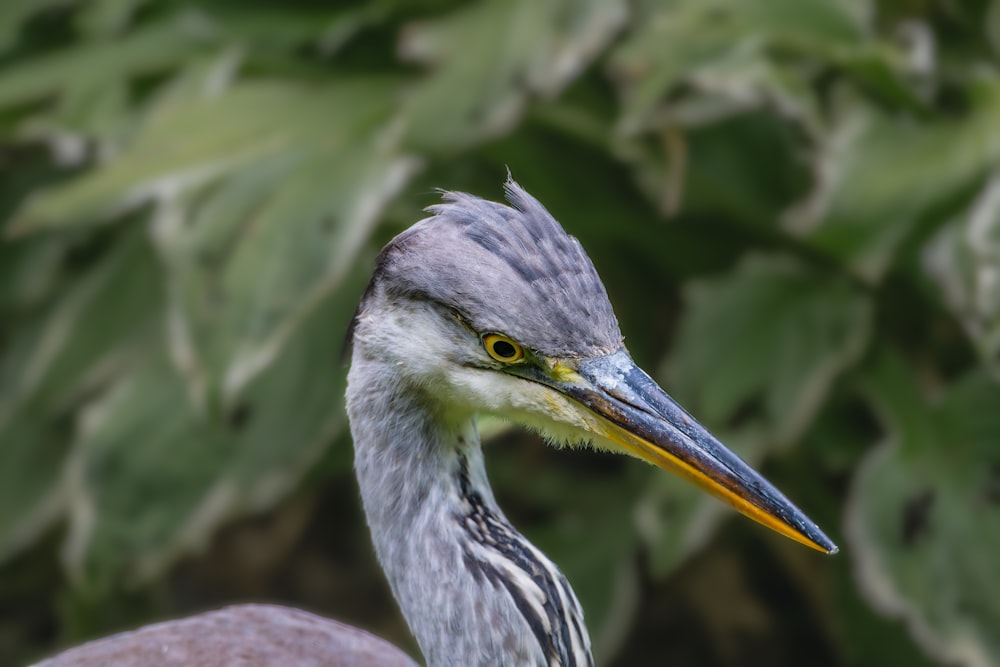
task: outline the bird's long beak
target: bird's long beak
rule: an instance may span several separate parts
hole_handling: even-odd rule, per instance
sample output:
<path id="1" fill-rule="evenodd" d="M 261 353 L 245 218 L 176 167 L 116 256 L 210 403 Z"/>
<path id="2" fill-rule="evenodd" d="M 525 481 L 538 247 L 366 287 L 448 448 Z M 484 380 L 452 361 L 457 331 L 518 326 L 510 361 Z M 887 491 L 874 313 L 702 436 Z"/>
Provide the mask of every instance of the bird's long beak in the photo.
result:
<path id="1" fill-rule="evenodd" d="M 688 479 L 752 519 L 794 540 L 828 554 L 836 553 L 839 549 L 825 534 L 778 490 L 704 428 L 632 361 L 625 348 L 609 355 L 582 360 L 543 382 L 581 404 L 600 418 L 593 421 L 595 434 L 607 439 L 640 458 Z"/>

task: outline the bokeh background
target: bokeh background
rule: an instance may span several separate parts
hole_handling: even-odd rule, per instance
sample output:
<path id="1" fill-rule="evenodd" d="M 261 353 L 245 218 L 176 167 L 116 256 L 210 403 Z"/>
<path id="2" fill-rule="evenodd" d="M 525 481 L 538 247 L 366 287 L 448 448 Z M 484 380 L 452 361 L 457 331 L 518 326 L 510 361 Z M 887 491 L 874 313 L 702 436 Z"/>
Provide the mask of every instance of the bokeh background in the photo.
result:
<path id="1" fill-rule="evenodd" d="M 1000 3 L 996 0 L 375 0 L 371 2 L 232 0 L 3 0 L 0 4 L 0 665 L 18 665 L 92 636 L 242 600 L 282 601 L 364 626 L 417 654 L 373 559 L 351 471 L 351 447 L 342 406 L 344 332 L 379 247 L 439 199 L 437 188 L 460 189 L 498 200 L 508 168 L 586 247 L 607 284 L 633 356 L 694 414 L 797 501 L 843 548 L 827 558 L 767 532 L 678 480 L 635 461 L 589 452 L 554 451 L 527 433 L 488 421 L 487 464 L 501 504 L 520 528 L 562 566 L 584 603 L 600 665 L 1000 665 Z"/>

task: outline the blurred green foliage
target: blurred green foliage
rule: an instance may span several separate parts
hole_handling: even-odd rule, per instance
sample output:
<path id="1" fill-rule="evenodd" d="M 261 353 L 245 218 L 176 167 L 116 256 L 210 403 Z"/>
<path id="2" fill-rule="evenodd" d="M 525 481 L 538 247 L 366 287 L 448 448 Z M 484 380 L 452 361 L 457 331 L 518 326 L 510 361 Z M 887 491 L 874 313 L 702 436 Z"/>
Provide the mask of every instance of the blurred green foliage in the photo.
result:
<path id="1" fill-rule="evenodd" d="M 420 217 L 440 186 L 498 198 L 506 166 L 583 242 L 606 280 L 631 350 L 687 408 L 778 484 L 841 542 L 842 556 L 825 560 L 731 516 L 717 502 L 652 468 L 595 454 L 549 452 L 528 436 L 501 429 L 487 456 L 498 495 L 519 526 L 563 567 L 584 602 L 600 662 L 624 664 L 994 665 L 1000 663 L 1000 182 L 1000 5 L 997 0 L 503 0 L 335 3 L 216 0 L 4 0 L 0 5 L 0 654 L 20 663 L 65 643 L 237 598 L 278 599 L 359 621 L 413 648 L 385 596 L 358 516 L 343 409 L 342 335 L 380 244 Z"/>

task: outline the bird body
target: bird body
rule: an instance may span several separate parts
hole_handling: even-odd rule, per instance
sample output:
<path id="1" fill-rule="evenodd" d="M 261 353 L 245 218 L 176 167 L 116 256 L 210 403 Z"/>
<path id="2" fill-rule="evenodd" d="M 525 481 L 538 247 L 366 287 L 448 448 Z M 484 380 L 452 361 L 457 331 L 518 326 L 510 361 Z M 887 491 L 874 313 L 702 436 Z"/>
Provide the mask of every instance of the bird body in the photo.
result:
<path id="1" fill-rule="evenodd" d="M 589 354 L 609 352 L 619 346 L 622 338 L 602 284 L 581 247 L 533 200 L 510 183 L 520 210 L 461 194 L 446 194 L 447 203 L 430 209 L 435 214 L 397 237 L 384 249 L 353 326 L 353 351 L 346 404 L 355 445 L 355 467 L 374 544 L 395 596 L 430 665 L 592 665 L 589 640 L 578 600 L 559 569 L 512 527 L 496 503 L 487 480 L 475 420 L 477 413 L 512 414 L 538 425 L 553 400 L 546 388 L 484 368 L 478 332 L 503 331 L 553 354 L 566 354 L 573 348 Z M 598 315 L 580 322 L 579 304 L 589 304 Z"/>
<path id="2" fill-rule="evenodd" d="M 487 481 L 479 439 L 471 414 L 447 409 L 435 395 L 435 384 L 419 392 L 399 382 L 390 359 L 367 359 L 364 343 L 356 346 L 349 380 L 348 407 L 356 443 L 355 466 L 376 551 L 399 605 L 429 665 L 591 665 L 589 642 L 578 601 L 559 570 L 512 527 L 497 505 Z M 419 338 L 419 325 L 411 330 Z"/>
<path id="3" fill-rule="evenodd" d="M 185 618 L 158 623 L 90 642 L 67 650 L 33 667 L 416 667 L 417 663 L 396 647 L 360 629 L 297 609 L 271 604 L 242 604 L 211 611 Z"/>
<path id="4" fill-rule="evenodd" d="M 560 667 L 594 664 L 580 604 L 559 569 L 515 530 L 498 506 L 488 483 L 475 419 L 482 412 L 513 419 L 564 445 L 588 443 L 598 448 L 629 454 L 681 475 L 764 525 L 818 550 L 833 553 L 837 548 L 806 516 L 676 404 L 630 357 L 603 285 L 585 251 L 537 201 L 510 179 L 505 186 L 510 207 L 461 193 L 444 193 L 444 203 L 428 208 L 432 215 L 399 235 L 383 249 L 350 329 L 352 355 L 346 402 L 355 449 L 355 469 L 377 557 L 428 665 Z M 131 665 L 82 660 L 112 638 L 73 649 L 80 660 L 46 665 Z M 325 664 L 341 665 L 333 654 Z"/>

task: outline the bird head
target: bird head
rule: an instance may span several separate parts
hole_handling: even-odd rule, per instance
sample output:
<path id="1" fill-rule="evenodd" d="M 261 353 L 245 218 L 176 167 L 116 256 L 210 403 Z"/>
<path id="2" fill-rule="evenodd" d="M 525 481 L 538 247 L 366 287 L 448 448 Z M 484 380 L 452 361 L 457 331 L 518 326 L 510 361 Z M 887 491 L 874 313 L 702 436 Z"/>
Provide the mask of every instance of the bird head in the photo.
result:
<path id="1" fill-rule="evenodd" d="M 475 413 L 488 413 L 521 422 L 559 444 L 589 443 L 598 448 L 628 454 L 680 475 L 756 521 L 792 539 L 829 554 L 838 551 L 833 542 L 786 497 L 696 421 L 630 358 L 602 281 L 578 241 L 567 233 L 542 205 L 511 179 L 504 185 L 510 206 L 455 192 L 444 192 L 444 202 L 427 209 L 433 214 L 394 238 L 380 254 L 375 272 L 354 321 L 354 346 L 363 345 L 361 352 L 393 367 L 395 377 L 425 399 L 443 420 L 466 421 Z"/>

